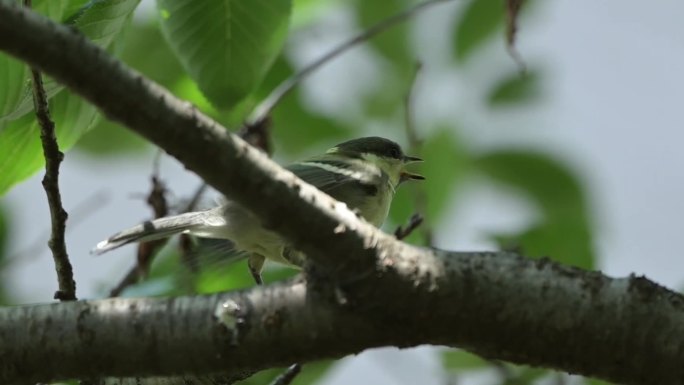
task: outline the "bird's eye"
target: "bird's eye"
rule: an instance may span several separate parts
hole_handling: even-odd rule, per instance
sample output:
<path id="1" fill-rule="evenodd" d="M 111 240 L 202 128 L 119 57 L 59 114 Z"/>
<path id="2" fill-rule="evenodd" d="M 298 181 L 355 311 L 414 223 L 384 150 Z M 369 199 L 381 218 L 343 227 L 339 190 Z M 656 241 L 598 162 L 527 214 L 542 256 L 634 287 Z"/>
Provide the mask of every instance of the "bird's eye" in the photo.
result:
<path id="1" fill-rule="evenodd" d="M 393 158 L 397 159 L 401 158 L 401 150 L 395 147 L 390 149 L 390 156 Z"/>

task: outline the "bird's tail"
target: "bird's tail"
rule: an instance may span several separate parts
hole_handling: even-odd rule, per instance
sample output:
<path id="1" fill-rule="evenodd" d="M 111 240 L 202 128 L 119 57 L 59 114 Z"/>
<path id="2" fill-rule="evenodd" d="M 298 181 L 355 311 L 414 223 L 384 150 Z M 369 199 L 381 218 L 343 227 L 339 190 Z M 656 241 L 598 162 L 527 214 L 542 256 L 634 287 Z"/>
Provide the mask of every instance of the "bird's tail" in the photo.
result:
<path id="1" fill-rule="evenodd" d="M 186 213 L 174 216 L 161 218 L 150 221 L 148 221 L 113 235 L 107 239 L 98 243 L 95 248 L 90 252 L 93 254 L 101 254 L 130 243 L 150 241 L 169 237 L 181 233 L 200 233 L 209 232 L 209 228 L 220 226 L 222 221 L 211 209 L 207 211 Z"/>

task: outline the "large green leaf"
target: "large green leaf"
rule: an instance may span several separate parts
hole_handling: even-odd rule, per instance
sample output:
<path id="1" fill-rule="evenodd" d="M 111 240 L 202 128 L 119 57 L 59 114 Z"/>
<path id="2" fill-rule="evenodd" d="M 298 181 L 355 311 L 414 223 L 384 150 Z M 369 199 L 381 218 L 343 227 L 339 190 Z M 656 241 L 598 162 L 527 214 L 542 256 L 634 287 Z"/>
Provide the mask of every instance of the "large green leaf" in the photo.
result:
<path id="1" fill-rule="evenodd" d="M 5 54 L 0 53 L 0 78 L 3 85 L 0 89 L 0 121 L 16 119 L 28 112 L 32 106 L 32 99 L 29 80 L 29 68 L 23 63 Z M 82 6 L 85 0 L 69 2 L 60 1 L 39 0 L 34 2 L 32 9 L 41 14 L 54 20 L 63 21 L 72 16 L 78 11 L 78 7 Z M 55 93 L 55 89 L 48 89 L 48 95 L 52 97 Z M 21 0 L 15 0 L 15 3 L 21 3 Z"/>
<path id="2" fill-rule="evenodd" d="M 539 95 L 539 73 L 527 70 L 524 75 L 517 71 L 508 75 L 499 82 L 488 92 L 487 99 L 489 105 L 493 107 L 508 106 L 516 104 L 529 102 Z"/>
<path id="3" fill-rule="evenodd" d="M 215 106 L 223 109 L 232 108 L 256 88 L 280 51 L 287 33 L 291 4 L 291 0 L 158 0 L 157 4 L 162 20 L 162 29 L 168 42 L 193 79 L 198 83 L 200 89 Z"/>
<path id="4" fill-rule="evenodd" d="M 44 163 L 39 137 L 39 128 L 35 120 L 30 82 L 27 80 L 28 72 L 26 65 L 0 54 L 0 78 L 4 73 L 8 79 L 9 91 L 0 88 L 0 99 L 3 116 L 0 120 L 0 194 L 5 193 L 11 186 L 28 177 L 39 169 Z M 116 50 L 120 45 L 124 36 L 121 32 L 129 21 L 139 0 L 94 0 L 79 8 L 75 7 L 83 1 L 74 1 L 73 3 L 48 1 L 36 2 L 36 9 L 58 20 L 66 20 L 67 24 L 79 29 L 87 36 L 110 51 Z M 95 108 L 63 90 L 62 86 L 44 76 L 46 91 L 49 98 L 50 111 L 54 122 L 60 150 L 65 151 L 71 148 L 81 136 L 91 128 L 98 119 Z"/>
<path id="5" fill-rule="evenodd" d="M 455 55 L 457 60 L 461 62 L 465 61 L 475 50 L 481 46 L 498 31 L 502 31 L 505 10 L 502 0 L 472 0 L 467 6 L 457 22 L 454 32 Z"/>
<path id="6" fill-rule="evenodd" d="M 334 361 L 326 360 L 303 364 L 302 369 L 299 375 L 297 375 L 291 384 L 294 385 L 310 385 L 318 383 L 334 364 Z M 285 372 L 286 368 L 275 368 L 273 369 L 269 369 L 259 372 L 252 376 L 235 384 L 239 385 L 260 385 L 273 383 L 276 377 Z"/>
<path id="7" fill-rule="evenodd" d="M 40 138 L 40 129 L 33 114 L 27 114 L 23 117 L 5 124 L 0 131 L 0 195 L 4 194 L 12 185 L 28 177 L 42 167 L 44 160 Z M 99 116 L 95 108 L 78 97 L 65 91 L 49 100 L 49 104 L 52 118 L 55 123 L 56 133 L 59 145 L 62 150 L 70 148 L 82 134 L 94 124 Z"/>
<path id="8" fill-rule="evenodd" d="M 410 46 L 410 26 L 409 22 L 402 22 L 384 31 L 370 40 L 369 44 L 376 49 L 395 66 L 402 65 L 406 69 L 412 68 L 413 63 Z M 409 7 L 411 3 L 405 0 L 392 0 L 378 1 L 356 0 L 356 8 L 358 21 L 361 28 L 365 30 L 374 25 Z"/>
<path id="9" fill-rule="evenodd" d="M 116 39 L 120 40 L 122 36 L 121 32 L 130 20 L 132 14 L 140 0 L 94 0 L 79 8 L 75 7 L 86 2 L 79 0 L 73 2 L 44 0 L 37 3 L 35 9 L 53 19 L 64 22 L 68 25 L 80 30 L 83 34 L 102 47 L 109 48 Z M 0 79 L 4 77 L 8 79 L 9 87 L 0 89 L 0 122 L 18 119 L 33 109 L 28 69 L 25 64 L 0 54 Z M 62 90 L 63 86 L 48 77 L 44 77 L 44 87 L 49 99 Z"/>
<path id="10" fill-rule="evenodd" d="M 491 364 L 488 361 L 476 355 L 461 349 L 449 349 L 441 353 L 441 359 L 443 368 L 452 371 L 466 371 L 486 368 Z"/>
<path id="11" fill-rule="evenodd" d="M 179 92 L 185 83 L 185 72 L 163 37 L 158 24 L 145 21 L 134 20 L 131 24 L 126 35 L 123 48 L 119 56 L 122 61 L 142 74 L 170 90 L 183 99 L 188 100 L 201 107 L 199 103 L 184 92 Z M 149 147 L 148 143 L 138 136 L 119 124 L 103 118 L 94 128 L 83 136 L 76 145 L 75 149 L 99 157 L 106 155 L 114 156 L 139 152 Z"/>
<path id="12" fill-rule="evenodd" d="M 592 229 L 584 190 L 577 176 L 563 164 L 544 154 L 531 152 L 501 150 L 484 155 L 478 158 L 475 163 L 478 169 L 496 181 L 512 187 L 523 194 L 539 207 L 541 214 L 539 222 L 534 224 L 518 233 L 496 235 L 495 239 L 505 248 L 521 248 L 523 253 L 532 257 L 540 257 L 547 256 L 562 262 L 586 268 L 592 268 L 596 262 L 592 238 Z"/>

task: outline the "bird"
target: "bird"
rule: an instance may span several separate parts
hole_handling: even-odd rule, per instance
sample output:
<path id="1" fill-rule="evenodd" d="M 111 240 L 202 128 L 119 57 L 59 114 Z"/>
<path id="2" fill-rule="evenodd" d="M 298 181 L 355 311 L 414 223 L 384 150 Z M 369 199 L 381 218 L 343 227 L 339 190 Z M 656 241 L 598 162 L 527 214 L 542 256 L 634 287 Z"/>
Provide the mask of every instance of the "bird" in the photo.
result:
<path id="1" fill-rule="evenodd" d="M 406 171 L 406 166 L 423 160 L 417 157 L 405 155 L 400 145 L 389 139 L 375 136 L 354 139 L 338 144 L 323 153 L 285 167 L 298 177 L 339 201 L 344 203 L 367 221 L 377 227 L 381 226 L 387 218 L 393 197 L 400 184 L 409 180 L 424 180 L 423 176 Z M 306 257 L 294 249 L 279 235 L 264 228 L 258 218 L 247 209 L 233 201 L 225 200 L 221 205 L 207 210 L 192 212 L 151 220 L 115 234 L 97 244 L 91 253 L 100 254 L 131 243 L 150 241 L 165 238 L 182 233 L 190 234 L 202 238 L 228 239 L 234 244 L 235 249 L 247 252 L 249 269 L 256 283 L 262 285 L 261 270 L 266 259 L 295 267 L 302 268 Z"/>

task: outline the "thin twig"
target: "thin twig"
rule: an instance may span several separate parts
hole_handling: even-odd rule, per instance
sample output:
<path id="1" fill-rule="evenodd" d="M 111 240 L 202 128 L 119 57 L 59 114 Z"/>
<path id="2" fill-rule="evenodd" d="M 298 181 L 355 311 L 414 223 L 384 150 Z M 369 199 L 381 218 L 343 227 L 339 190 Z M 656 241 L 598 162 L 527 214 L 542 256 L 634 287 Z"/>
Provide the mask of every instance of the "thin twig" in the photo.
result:
<path id="1" fill-rule="evenodd" d="M 167 239 L 158 239 L 139 243 L 137 250 L 137 260 L 135 264 L 109 293 L 109 297 L 117 297 L 128 287 L 136 283 L 142 278 L 148 275 L 151 264 L 157 251 L 167 242 Z M 167 190 L 159 175 L 161 151 L 156 154 L 153 164 L 153 170 L 151 178 L 152 188 L 147 196 L 146 201 L 153 211 L 155 220 L 168 215 L 168 205 L 165 195 Z"/>
<path id="2" fill-rule="evenodd" d="M 41 132 L 40 136 L 44 154 L 46 171 L 42 183 L 46 193 L 50 211 L 51 221 L 51 234 L 48 245 L 52 252 L 58 280 L 58 288 L 53 298 L 62 301 L 76 300 L 76 284 L 73 278 L 73 271 L 66 248 L 65 234 L 68 215 L 63 207 L 59 187 L 59 167 L 65 155 L 60 151 L 55 132 L 55 126 L 50 116 L 48 102 L 41 75 L 37 69 L 31 68 L 33 96 L 34 107 Z M 31 0 L 24 0 L 24 6 L 31 8 Z"/>
<path id="3" fill-rule="evenodd" d="M 413 114 L 413 101 L 417 79 L 422 69 L 422 65 L 419 60 L 415 65 L 415 70 L 411 79 L 409 87 L 404 99 L 405 126 L 406 134 L 409 146 L 409 153 L 420 156 L 422 144 L 422 140 L 418 137 Z M 423 186 L 413 186 L 412 190 L 413 194 L 414 206 L 417 211 L 426 215 L 427 211 L 427 197 Z M 432 246 L 433 242 L 433 233 L 431 228 L 426 223 L 422 228 L 422 234 L 426 245 Z M 411 231 L 420 225 L 418 222 Z M 414 219 L 412 216 L 409 226 Z M 395 234 L 401 230 L 400 226 Z M 421 217 L 421 222 L 425 219 Z M 408 236 L 410 232 L 403 237 Z M 397 239 L 403 239 L 398 236 Z"/>
<path id="4" fill-rule="evenodd" d="M 516 47 L 516 39 L 518 27 L 518 16 L 523 4 L 524 0 L 506 0 L 505 4 L 506 8 L 506 47 L 507 51 L 511 57 L 518 66 L 521 75 L 527 75 L 527 66 L 524 60 L 517 50 Z"/>
<path id="5" fill-rule="evenodd" d="M 302 367 L 300 364 L 297 363 L 292 365 L 283 373 L 276 378 L 270 385 L 288 385 L 292 383 L 292 382 L 301 371 Z"/>
<path id="6" fill-rule="evenodd" d="M 398 226 L 394 233 L 395 237 L 399 240 L 402 240 L 406 238 L 417 228 L 423 223 L 424 219 L 420 214 L 414 213 L 410 218 L 406 226 L 407 227 Z"/>
<path id="7" fill-rule="evenodd" d="M 270 93 L 268 97 L 257 106 L 247 120 L 247 125 L 253 125 L 265 119 L 280 101 L 285 96 L 297 85 L 304 79 L 320 67 L 359 43 L 366 41 L 390 28 L 395 25 L 413 16 L 419 12 L 435 4 L 447 2 L 452 0 L 428 0 L 400 12 L 388 18 L 384 19 L 340 45 L 318 59 L 303 68 L 289 78 L 284 81 L 274 90 Z"/>
<path id="8" fill-rule="evenodd" d="M 251 145 L 262 150 L 271 157 L 273 152 L 271 144 L 271 134 L 270 136 L 271 121 L 267 114 L 257 121 L 245 123 L 238 133 L 239 136 Z"/>

